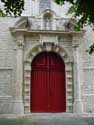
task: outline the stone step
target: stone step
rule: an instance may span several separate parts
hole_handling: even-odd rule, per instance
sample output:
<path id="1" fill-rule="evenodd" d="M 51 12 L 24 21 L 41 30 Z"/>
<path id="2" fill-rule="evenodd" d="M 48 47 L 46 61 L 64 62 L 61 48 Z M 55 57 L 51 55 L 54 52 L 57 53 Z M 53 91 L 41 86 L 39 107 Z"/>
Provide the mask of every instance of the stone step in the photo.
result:
<path id="1" fill-rule="evenodd" d="M 30 114 L 21 116 L 9 115 L 0 115 L 0 125 L 94 125 L 94 114 L 83 114 L 85 115 L 80 114 L 64 113 L 46 113 L 48 114 L 44 113 L 34 113 Z"/>

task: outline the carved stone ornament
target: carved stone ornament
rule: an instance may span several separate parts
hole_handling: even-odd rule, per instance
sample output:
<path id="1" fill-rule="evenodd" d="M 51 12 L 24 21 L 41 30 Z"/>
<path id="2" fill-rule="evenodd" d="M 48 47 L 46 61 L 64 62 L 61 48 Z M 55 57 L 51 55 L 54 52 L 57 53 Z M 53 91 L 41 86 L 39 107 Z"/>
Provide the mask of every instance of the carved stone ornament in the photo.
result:
<path id="1" fill-rule="evenodd" d="M 19 47 L 23 47 L 24 45 L 24 39 L 21 35 L 21 37 L 17 37 L 16 40 L 17 46 Z"/>

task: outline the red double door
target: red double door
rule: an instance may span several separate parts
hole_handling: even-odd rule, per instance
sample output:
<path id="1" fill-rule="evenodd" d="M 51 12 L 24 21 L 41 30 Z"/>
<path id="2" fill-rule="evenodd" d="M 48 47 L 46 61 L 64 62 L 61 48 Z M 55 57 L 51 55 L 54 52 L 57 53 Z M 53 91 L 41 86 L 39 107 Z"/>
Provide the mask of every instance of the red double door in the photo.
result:
<path id="1" fill-rule="evenodd" d="M 65 66 L 63 61 L 56 53 L 50 52 L 43 52 L 41 53 L 35 57 L 31 65 L 31 94 L 30 98 L 31 102 L 30 107 L 31 112 L 65 112 L 66 110 L 66 96 L 65 79 Z"/>

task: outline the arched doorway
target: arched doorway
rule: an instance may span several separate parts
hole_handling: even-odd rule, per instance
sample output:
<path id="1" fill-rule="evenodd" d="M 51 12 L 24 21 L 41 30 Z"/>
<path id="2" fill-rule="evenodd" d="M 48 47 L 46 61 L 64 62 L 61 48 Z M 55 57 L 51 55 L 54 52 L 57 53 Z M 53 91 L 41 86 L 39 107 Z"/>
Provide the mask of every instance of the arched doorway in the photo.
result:
<path id="1" fill-rule="evenodd" d="M 30 108 L 31 112 L 66 112 L 66 92 L 65 75 L 65 65 L 63 60 L 56 53 L 52 52 L 43 52 L 39 54 L 33 59 L 31 66 L 31 87 L 30 91 L 31 89 L 30 95 L 31 93 L 30 100 Z"/>

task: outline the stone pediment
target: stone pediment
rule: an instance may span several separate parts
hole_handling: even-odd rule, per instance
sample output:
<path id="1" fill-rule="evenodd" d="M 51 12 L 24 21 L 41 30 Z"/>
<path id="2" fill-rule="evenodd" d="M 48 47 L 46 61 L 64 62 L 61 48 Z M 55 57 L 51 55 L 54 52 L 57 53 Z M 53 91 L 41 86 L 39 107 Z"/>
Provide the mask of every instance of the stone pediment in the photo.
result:
<path id="1" fill-rule="evenodd" d="M 74 31 L 74 28 L 76 24 L 76 21 L 73 19 L 67 19 L 63 18 L 57 19 L 58 18 L 53 18 L 53 16 L 52 14 L 51 24 L 48 23 L 50 23 L 49 20 L 43 21 L 45 20 L 41 17 L 22 17 L 15 23 L 14 28 L 17 29 L 23 29 L 38 30 L 45 30 L 45 31 L 49 30 L 53 31 L 54 30 L 67 32 Z M 47 14 L 49 14 L 48 12 Z"/>

